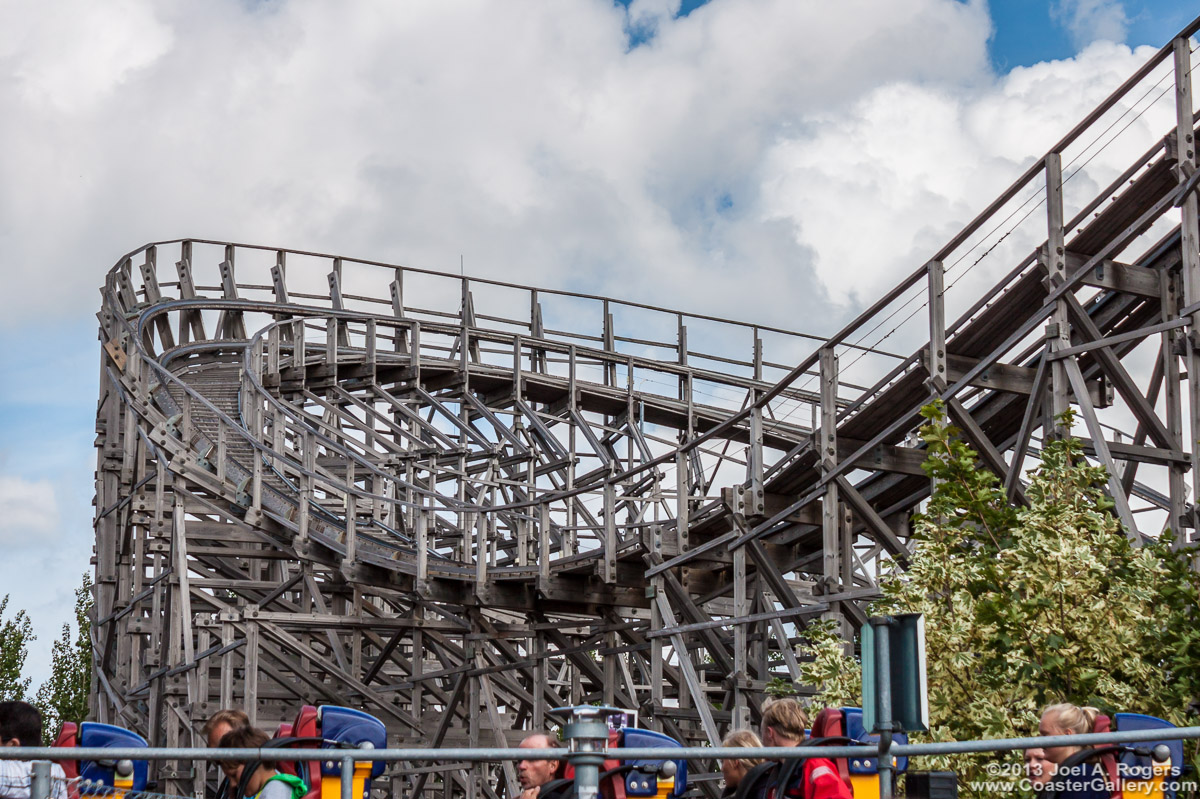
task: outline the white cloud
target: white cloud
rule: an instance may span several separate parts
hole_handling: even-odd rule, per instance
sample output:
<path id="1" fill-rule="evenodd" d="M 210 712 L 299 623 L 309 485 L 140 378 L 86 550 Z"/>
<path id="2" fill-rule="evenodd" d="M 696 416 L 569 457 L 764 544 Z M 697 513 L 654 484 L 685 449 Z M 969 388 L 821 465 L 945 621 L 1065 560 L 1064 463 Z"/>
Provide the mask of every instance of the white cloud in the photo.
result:
<path id="1" fill-rule="evenodd" d="M 870 302 L 902 276 L 917 268 L 1152 54 L 1150 47 L 1133 52 L 1121 45 L 1099 42 L 1072 59 L 1015 70 L 993 85 L 972 90 L 900 81 L 874 89 L 844 111 L 809 115 L 802 134 L 780 139 L 769 152 L 763 187 L 764 209 L 769 217 L 790 221 L 798 243 L 813 252 L 816 275 L 837 302 Z M 1105 148 L 1090 150 L 1074 164 L 1070 163 L 1080 146 L 1066 152 L 1068 176 L 1091 155 L 1086 170 L 1067 182 L 1068 211 L 1111 180 L 1171 125 L 1171 97 L 1164 95 L 1143 115 L 1129 114 L 1108 135 L 1127 130 Z M 1044 215 L 1035 210 L 1004 248 L 979 265 L 979 280 L 986 284 L 1015 266 L 1012 255 L 1023 256 L 1046 237 Z"/>
<path id="2" fill-rule="evenodd" d="M 1051 4 L 1051 15 L 1054 20 L 1065 27 L 1078 49 L 1097 41 L 1124 42 L 1130 21 L 1120 0 L 1058 0 Z"/>
<path id="3" fill-rule="evenodd" d="M 54 487 L 49 480 L 28 480 L 20 476 L 0 475 L 0 542 L 6 547 L 23 548 L 43 541 L 48 537 L 56 537 L 59 519 L 59 512 Z"/>
<path id="4" fill-rule="evenodd" d="M 629 11 L 634 21 L 654 18 L 657 33 L 646 45 L 628 50 L 625 12 L 606 0 L 539 4 L 381 4 L 346 7 L 297 1 L 263 5 L 138 3 L 91 26 L 105 30 L 105 40 L 135 45 L 100 48 L 87 24 L 61 22 L 72 4 L 14 4 L 9 13 L 38 35 L 9 34 L 3 49 L 15 77 L 0 84 L 0 114 L 18 120 L 0 157 L 0 243 L 10 266 L 9 317 L 14 322 L 37 314 L 91 311 L 103 272 L 120 253 L 146 240 L 189 235 L 317 248 L 450 270 L 464 254 L 469 271 L 552 285 L 573 285 L 787 324 L 809 257 L 755 213 L 764 151 L 816 109 L 836 108 L 892 77 L 965 86 L 987 82 L 989 21 L 984 4 L 936 0 L 799 4 L 786 0 L 718 0 L 679 20 L 669 14 L 675 3 L 639 2 Z M 733 269 L 770 252 L 772 260 L 749 265 L 755 277 L 782 281 L 768 302 Z"/>
<path id="5" fill-rule="evenodd" d="M 55 111 L 69 113 L 104 101 L 135 71 L 149 66 L 170 48 L 174 32 L 154 19 L 149 8 L 136 0 L 120 0 L 102 5 L 83 3 L 44 9 L 40 14 L 5 13 L 6 26 L 0 33 L 0 57 L 16 65 L 11 74 L 12 88 L 31 107 L 51 106 Z"/>

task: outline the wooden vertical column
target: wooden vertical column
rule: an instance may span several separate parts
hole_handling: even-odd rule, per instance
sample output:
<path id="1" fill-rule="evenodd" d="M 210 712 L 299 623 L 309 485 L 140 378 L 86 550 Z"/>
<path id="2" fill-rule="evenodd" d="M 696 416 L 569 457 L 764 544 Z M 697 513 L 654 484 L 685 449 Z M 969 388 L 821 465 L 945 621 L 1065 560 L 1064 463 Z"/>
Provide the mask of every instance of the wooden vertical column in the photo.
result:
<path id="1" fill-rule="evenodd" d="M 244 680 L 244 710 L 247 714 L 251 725 L 257 727 L 258 699 L 259 652 L 260 639 L 259 629 L 257 620 L 247 620 L 245 624 L 245 649 L 244 663 L 245 667 Z"/>
<path id="2" fill-rule="evenodd" d="M 118 597 L 117 554 L 120 511 L 116 506 L 123 495 L 120 489 L 121 435 L 124 405 L 108 372 L 120 371 L 117 334 L 118 326 L 106 302 L 101 313 L 99 336 L 102 346 L 99 368 L 100 397 L 97 408 L 98 423 L 96 487 L 96 568 L 93 618 L 95 637 L 103 648 L 94 653 L 97 672 L 104 671 L 111 677 L 121 673 L 128 682 L 132 676 L 127 669 L 127 661 L 116 661 L 112 643 L 126 637 L 109 631 L 121 622 L 113 620 L 102 626 L 95 624 L 98 620 L 112 618 Z M 118 709 L 107 701 L 107 694 L 102 694 L 93 686 L 90 696 L 90 717 L 107 724 L 113 720 Z M 140 559 L 135 565 L 141 569 Z"/>
<path id="3" fill-rule="evenodd" d="M 1190 433 L 1193 443 L 1200 435 L 1200 306 L 1200 248 L 1200 233 L 1198 219 L 1199 205 L 1196 191 L 1191 191 L 1181 204 L 1181 251 L 1185 306 L 1193 309 L 1186 339 L 1186 355 L 1188 379 Z M 1189 180 L 1197 169 L 1196 146 L 1194 134 L 1190 41 L 1180 36 L 1173 42 L 1174 56 L 1177 122 L 1175 134 L 1177 157 L 1177 176 L 1181 183 Z M 1190 449 L 1193 510 L 1189 526 L 1194 530 L 1200 525 L 1195 508 L 1200 501 L 1200 446 L 1193 445 Z"/>
<path id="4" fill-rule="evenodd" d="M 1048 273 L 1050 290 L 1056 288 L 1066 281 L 1063 196 L 1062 191 L 1062 163 L 1060 153 L 1050 153 L 1045 158 L 1046 201 L 1047 213 L 1047 240 L 1044 265 Z M 1070 385 L 1064 362 L 1056 359 L 1051 364 L 1049 414 L 1050 418 L 1045 421 L 1043 430 L 1046 437 L 1059 437 L 1065 434 L 1057 420 L 1069 407 Z M 1047 330 L 1049 349 L 1051 353 L 1070 346 L 1070 327 L 1066 299 L 1059 299 Z M 1030 401 L 1034 403 L 1037 399 L 1031 396 Z"/>
<path id="5" fill-rule="evenodd" d="M 469 748 L 478 748 L 480 744 L 480 721 L 484 713 L 481 706 L 480 681 L 476 679 L 469 679 L 467 688 L 468 698 L 467 706 L 468 744 Z M 466 797 L 483 796 L 482 781 L 486 764 L 479 762 L 475 762 L 470 765 L 467 776 Z M 470 668 L 474 665 L 477 644 L 472 635 L 464 647 L 463 667 Z M 473 634 L 477 629 L 477 625 L 473 620 L 472 625 Z"/>
<path id="6" fill-rule="evenodd" d="M 929 318 L 929 350 L 928 361 L 930 377 L 929 381 L 932 392 L 941 393 L 948 385 L 945 320 L 944 281 L 944 263 L 939 260 L 932 260 L 926 265 Z M 931 478 L 930 494 L 937 490 L 937 478 Z M 1030 402 L 1038 402 L 1037 398 L 1031 397 Z"/>
<path id="7" fill-rule="evenodd" d="M 1164 420 L 1168 430 L 1176 433 L 1180 441 L 1184 440 L 1180 361 L 1177 352 L 1186 352 L 1185 331 L 1174 329 L 1163 332 L 1158 365 L 1164 397 Z M 1174 534 L 1174 547 L 1182 546 L 1188 539 L 1186 528 L 1191 524 L 1186 514 L 1187 482 L 1184 465 L 1172 462 L 1168 467 L 1170 509 L 1167 524 Z M 1183 292 L 1179 274 L 1163 269 L 1159 274 L 1162 303 L 1162 322 L 1168 322 L 1178 318 L 1182 308 Z M 1122 478 L 1126 489 L 1132 489 L 1135 464 L 1129 464 Z M 1153 380 L 1148 398 L 1152 405 L 1155 401 Z M 1134 444 L 1144 441 L 1145 433 L 1139 428 L 1139 435 Z"/>
<path id="8" fill-rule="evenodd" d="M 532 719 L 532 729 L 544 731 L 546 727 L 546 707 L 544 686 L 546 685 L 549 671 L 546 660 L 546 642 L 544 632 L 536 629 L 536 616 L 531 614 L 527 617 L 529 626 L 533 630 L 532 639 L 532 654 L 534 659 L 533 680 L 531 692 L 533 696 Z"/>
<path id="9" fill-rule="evenodd" d="M 929 316 L 929 333 L 930 339 L 928 360 L 931 384 L 935 390 L 942 391 L 947 385 L 947 368 L 944 287 L 944 265 L 942 261 L 934 260 L 927 263 L 927 284 Z"/>
<path id="10" fill-rule="evenodd" d="M 419 603 L 413 606 L 412 615 L 417 624 L 413 631 L 411 659 L 413 683 L 410 708 L 413 716 L 421 718 L 424 711 L 424 682 L 422 678 L 424 673 L 424 634 L 420 625 L 426 614 L 424 606 Z"/>
<path id="11" fill-rule="evenodd" d="M 604 515 L 603 546 L 603 558 L 601 562 L 601 579 L 606 584 L 616 584 L 616 558 L 617 540 L 616 517 L 616 486 L 609 478 L 604 484 L 603 491 L 603 511 Z"/>
<path id="12" fill-rule="evenodd" d="M 354 460 L 347 460 L 345 465 L 346 473 L 346 484 L 347 488 L 344 502 L 345 524 L 345 551 L 342 565 L 344 574 L 349 577 L 357 555 L 357 490 Z"/>
<path id="13" fill-rule="evenodd" d="M 748 634 L 750 627 L 745 623 L 738 623 L 733 626 L 734 642 L 734 702 L 731 726 L 735 729 L 744 729 L 750 726 L 750 715 L 748 691 L 749 682 L 748 667 Z M 734 616 L 740 618 L 750 615 L 750 602 L 747 590 L 746 547 L 737 547 L 733 552 Z"/>
<path id="14" fill-rule="evenodd" d="M 819 454 L 821 471 L 827 472 L 837 465 L 837 423 L 838 361 L 834 347 L 826 346 L 820 352 L 820 380 L 821 426 L 819 432 Z M 840 530 L 839 491 L 836 483 L 830 482 L 822 502 L 822 563 L 823 589 L 826 594 L 838 591 L 840 576 L 839 548 L 841 540 Z M 840 619 L 840 611 L 832 605 L 827 615 Z"/>
<path id="15" fill-rule="evenodd" d="M 651 638 L 650 675 L 651 714 L 647 724 L 651 729 L 661 732 L 663 728 L 662 718 L 659 712 L 664 702 L 663 637 Z M 661 575 L 652 576 L 649 590 L 651 605 L 650 629 L 656 632 L 664 629 L 663 618 L 656 599 L 664 590 L 664 580 Z"/>

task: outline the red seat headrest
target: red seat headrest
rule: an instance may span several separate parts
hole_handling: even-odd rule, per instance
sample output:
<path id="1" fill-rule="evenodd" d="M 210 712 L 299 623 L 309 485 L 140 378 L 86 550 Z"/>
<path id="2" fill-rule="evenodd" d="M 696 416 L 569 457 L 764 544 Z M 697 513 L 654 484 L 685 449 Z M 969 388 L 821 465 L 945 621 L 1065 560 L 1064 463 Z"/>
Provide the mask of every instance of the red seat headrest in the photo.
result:
<path id="1" fill-rule="evenodd" d="M 811 737 L 815 738 L 836 737 L 844 736 L 844 723 L 842 711 L 837 708 L 825 708 L 818 713 L 812 725 Z"/>
<path id="2" fill-rule="evenodd" d="M 78 725 L 73 722 L 64 722 L 53 743 L 53 747 L 73 747 L 77 746 Z M 77 760 L 59 760 L 59 764 L 63 769 L 68 780 L 79 777 Z"/>
<path id="3" fill-rule="evenodd" d="M 295 737 L 316 737 L 320 734 L 317 708 L 313 706 L 305 705 L 300 710 L 292 727 L 292 735 Z"/>

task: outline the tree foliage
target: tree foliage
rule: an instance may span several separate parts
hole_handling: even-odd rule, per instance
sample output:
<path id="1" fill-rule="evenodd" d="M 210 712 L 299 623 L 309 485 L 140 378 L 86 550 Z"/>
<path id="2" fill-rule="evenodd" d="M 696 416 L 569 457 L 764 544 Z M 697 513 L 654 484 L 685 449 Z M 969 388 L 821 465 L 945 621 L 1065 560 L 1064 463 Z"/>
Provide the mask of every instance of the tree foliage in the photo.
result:
<path id="1" fill-rule="evenodd" d="M 30 621 L 24 610 L 18 610 L 12 618 L 4 618 L 10 597 L 6 594 L 0 601 L 0 701 L 25 699 L 31 680 L 27 678 L 22 679 L 22 671 L 28 652 L 28 643 L 35 639 Z"/>
<path id="2" fill-rule="evenodd" d="M 870 614 L 925 613 L 931 740 L 961 740 L 1035 735 L 1040 707 L 1063 700 L 1107 710 L 1144 712 L 1183 724 L 1200 687 L 1200 613 L 1197 575 L 1190 567 L 1193 553 L 1172 551 L 1168 540 L 1141 547 L 1131 546 L 1110 508 L 1104 468 L 1087 464 L 1078 439 L 1048 441 L 1027 488 L 1028 507 L 1012 507 L 995 475 L 978 465 L 976 453 L 959 438 L 959 431 L 946 423 L 941 404 L 934 403 L 923 411 L 928 423 L 920 430 L 929 452 L 924 468 L 937 485 L 924 513 L 914 519 L 915 550 L 910 569 L 882 581 L 883 598 L 872 605 Z M 821 688 L 816 702 L 831 705 L 861 701 L 860 665 L 845 655 L 834 629 L 810 630 L 813 659 L 804 666 L 804 680 Z M 951 765 L 960 775 L 960 787 L 970 796 L 969 780 L 982 777 L 982 762 L 992 756 L 963 756 L 927 766 Z"/>
<path id="3" fill-rule="evenodd" d="M 65 721 L 80 722 L 87 717 L 92 670 L 92 655 L 90 614 L 93 606 L 92 583 L 90 576 L 84 573 L 81 587 L 77 589 L 75 606 L 76 628 L 73 636 L 70 624 L 64 624 L 61 636 L 52 646 L 52 664 L 50 677 L 37 691 L 36 703 L 43 714 L 43 732 L 48 741 Z"/>

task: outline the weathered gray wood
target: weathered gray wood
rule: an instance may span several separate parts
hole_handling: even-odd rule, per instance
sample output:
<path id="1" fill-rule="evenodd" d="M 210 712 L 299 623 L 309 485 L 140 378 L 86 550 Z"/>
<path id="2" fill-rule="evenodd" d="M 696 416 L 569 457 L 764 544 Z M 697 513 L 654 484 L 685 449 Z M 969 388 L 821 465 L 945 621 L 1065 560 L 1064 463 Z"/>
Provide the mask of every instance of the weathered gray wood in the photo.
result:
<path id="1" fill-rule="evenodd" d="M 1179 443 L 1199 404 L 1195 379 L 1184 409 L 1177 352 L 1200 374 L 1192 327 L 1199 270 L 1190 236 L 1197 212 L 1188 192 L 1190 105 L 1165 151 L 1153 149 L 1069 223 L 1062 218 L 1061 160 L 1088 126 L 1073 132 L 947 248 L 829 339 L 621 301 L 308 253 L 199 241 L 178 242 L 178 300 L 154 269 L 164 243 L 122 259 L 104 281 L 97 436 L 96 718 L 130 724 L 156 741 L 186 741 L 197 726 L 188 716 L 247 699 L 263 724 L 290 717 L 305 700 L 361 704 L 384 721 L 394 742 L 514 743 L 554 705 L 605 700 L 642 709 L 648 725 L 690 741 L 715 741 L 729 723 L 748 724 L 762 700 L 776 644 L 791 675 L 798 673 L 787 632 L 815 613 L 830 613 L 846 631 L 863 622 L 862 605 L 878 593 L 879 567 L 902 568 L 909 514 L 929 495 L 917 430 L 920 406 L 936 395 L 1015 497 L 1031 440 L 1054 432 L 1044 413 L 1077 404 L 1090 432 L 1083 446 L 1110 467 L 1123 523 L 1162 521 L 1143 507 L 1164 507 L 1177 528 L 1187 524 L 1185 475 L 1197 453 Z M 1047 242 L 989 288 L 984 286 L 957 322 L 946 321 L 943 297 L 974 231 L 1003 228 L 1003 202 L 1032 191 L 1040 173 L 1048 176 Z M 905 356 L 882 349 L 907 295 L 928 280 L 929 331 Z M 436 771 L 437 787 L 457 798 L 468 785 L 512 799 L 514 775 L 499 766 Z M 1109 385 L 1135 414 L 1139 431 L 1120 435 L 1110 429 Z M 1180 203 L 1181 231 L 1153 243 L 1138 237 Z M 1160 349 L 1150 381 L 1131 352 Z M 1034 341 L 1049 317 L 1050 347 Z M 159 369 L 174 332 L 179 350 Z M 426 769 L 413 786 L 429 797 Z M 201 312 L 221 321 L 206 331 Z"/>

